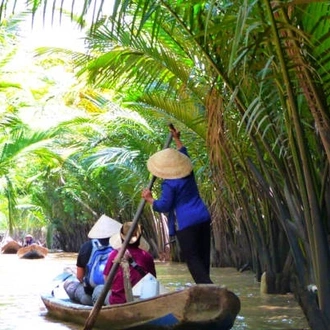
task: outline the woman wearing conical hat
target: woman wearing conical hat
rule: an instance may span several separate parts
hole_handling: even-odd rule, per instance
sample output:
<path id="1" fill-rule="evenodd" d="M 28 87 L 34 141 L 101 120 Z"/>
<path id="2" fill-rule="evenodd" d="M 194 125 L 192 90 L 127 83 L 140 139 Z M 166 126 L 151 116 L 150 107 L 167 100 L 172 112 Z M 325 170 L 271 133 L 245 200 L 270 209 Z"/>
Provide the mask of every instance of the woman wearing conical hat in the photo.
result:
<path id="1" fill-rule="evenodd" d="M 99 269 L 92 272 L 90 268 L 94 268 L 89 264 L 92 260 L 92 256 L 98 248 L 102 249 L 105 253 L 109 254 L 113 249 L 109 244 L 109 240 L 111 236 L 118 232 L 119 228 L 121 228 L 121 223 L 103 214 L 94 224 L 88 234 L 88 240 L 84 243 L 82 245 L 79 250 L 76 263 L 76 276 L 70 276 L 64 284 L 64 288 L 66 292 L 71 299 L 84 305 L 93 305 L 92 296 L 94 289 L 98 284 L 92 283 L 96 279 L 94 277 L 98 277 L 98 280 L 103 280 L 103 270 Z M 93 281 L 90 277 L 93 277 Z"/>
<path id="2" fill-rule="evenodd" d="M 170 236 L 176 235 L 184 258 L 191 274 L 196 283 L 212 283 L 210 276 L 210 214 L 205 204 L 200 196 L 193 172 L 193 167 L 186 148 L 182 143 L 180 139 L 180 132 L 174 128 L 170 128 L 174 140 L 178 149 L 168 148 L 158 152 L 151 156 L 147 163 L 148 170 L 156 177 L 163 179 L 161 187 L 161 194 L 160 198 L 156 200 L 149 189 L 143 189 L 142 196 L 145 200 L 152 205 L 154 211 L 164 213 L 168 213 L 168 218 L 169 232 Z"/>
<path id="3" fill-rule="evenodd" d="M 120 261 L 118 260 L 119 252 L 134 222 L 124 222 L 119 232 L 110 238 L 110 244 L 115 250 L 111 252 L 108 259 L 103 272 L 106 281 L 107 281 L 114 263 L 119 262 L 121 263 L 112 281 L 111 289 L 105 299 L 104 305 L 122 304 L 130 300 L 129 292 L 126 292 L 125 287 L 125 282 L 124 278 L 128 275 L 129 281 L 129 285 L 132 287 L 136 285 L 146 274 L 151 274 L 156 278 L 156 269 L 153 256 L 148 251 L 150 246 L 142 236 L 142 228 L 138 223 L 131 236 L 124 255 Z M 96 301 L 104 287 L 98 287 L 93 295 L 93 300 Z"/>

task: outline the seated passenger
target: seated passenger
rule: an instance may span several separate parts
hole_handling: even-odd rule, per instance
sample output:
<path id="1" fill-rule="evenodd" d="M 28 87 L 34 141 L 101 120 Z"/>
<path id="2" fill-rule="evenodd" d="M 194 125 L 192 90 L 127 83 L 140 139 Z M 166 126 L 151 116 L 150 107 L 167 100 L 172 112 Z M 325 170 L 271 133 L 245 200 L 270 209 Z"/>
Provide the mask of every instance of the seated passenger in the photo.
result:
<path id="1" fill-rule="evenodd" d="M 27 234 L 25 237 L 25 241 L 23 247 L 25 247 L 33 244 L 34 242 L 33 236 L 31 234 Z"/>
<path id="2" fill-rule="evenodd" d="M 93 305 L 92 300 L 92 294 L 96 286 L 104 283 L 103 270 L 109 254 L 113 250 L 109 243 L 109 239 L 113 234 L 117 233 L 121 225 L 118 221 L 112 219 L 105 215 L 102 215 L 94 225 L 88 234 L 89 240 L 82 245 L 79 251 L 76 264 L 77 268 L 76 276 L 71 276 L 64 284 L 64 288 L 66 292 L 71 299 L 84 305 Z"/>
<path id="3" fill-rule="evenodd" d="M 119 304 L 127 302 L 127 292 L 125 292 L 125 283 L 124 279 L 125 275 L 124 262 L 127 261 L 130 275 L 125 277 L 130 279 L 130 287 L 132 287 L 140 281 L 146 274 L 150 273 L 156 277 L 156 272 L 154 260 L 151 254 L 147 251 L 149 248 L 148 244 L 142 237 L 141 227 L 138 223 L 133 233 L 122 260 L 117 260 L 117 256 L 122 245 L 132 225 L 132 222 L 125 222 L 123 225 L 119 233 L 110 237 L 110 245 L 115 249 L 110 254 L 103 273 L 106 281 L 107 281 L 114 262 L 119 262 L 120 264 L 114 277 L 111 285 L 111 289 L 106 298 L 104 304 L 106 305 L 115 304 Z M 102 291 L 104 286 L 99 286 L 95 288 L 93 295 L 93 302 L 95 303 Z"/>

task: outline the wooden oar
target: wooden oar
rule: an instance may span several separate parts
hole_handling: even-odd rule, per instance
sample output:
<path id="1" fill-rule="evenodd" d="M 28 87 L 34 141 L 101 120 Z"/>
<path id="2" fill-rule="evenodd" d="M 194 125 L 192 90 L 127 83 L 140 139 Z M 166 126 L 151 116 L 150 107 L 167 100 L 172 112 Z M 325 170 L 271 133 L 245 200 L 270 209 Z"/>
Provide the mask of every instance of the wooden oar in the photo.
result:
<path id="1" fill-rule="evenodd" d="M 86 320 L 83 330 L 91 330 L 95 324 L 98 314 L 102 307 L 107 294 L 110 289 L 115 275 L 120 264 L 120 262 L 113 263 L 113 265 L 103 289 L 94 306 Z M 136 227 L 138 223 L 138 220 L 142 212 L 145 205 L 146 201 L 142 198 L 135 215 L 132 221 L 132 224 L 118 253 L 117 258 L 120 261 L 124 255 L 128 244 L 131 239 Z M 172 140 L 172 133 L 169 133 L 168 137 L 164 146 L 164 149 L 169 147 Z M 147 188 L 151 190 L 156 178 L 155 176 L 152 176 Z M 171 124 L 168 125 L 172 129 L 175 127 Z"/>

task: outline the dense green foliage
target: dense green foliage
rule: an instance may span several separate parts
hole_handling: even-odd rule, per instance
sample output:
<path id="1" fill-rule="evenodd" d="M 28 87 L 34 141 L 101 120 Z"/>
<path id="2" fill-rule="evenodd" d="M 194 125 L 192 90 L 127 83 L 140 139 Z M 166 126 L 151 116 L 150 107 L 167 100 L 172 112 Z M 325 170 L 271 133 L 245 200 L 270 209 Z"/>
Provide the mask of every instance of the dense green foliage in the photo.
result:
<path id="1" fill-rule="evenodd" d="M 330 306 L 327 302 L 330 292 L 329 208 L 328 203 L 330 189 L 329 170 L 330 151 L 329 92 L 329 1 L 288 1 L 164 1 L 119 1 L 114 2 L 114 12 L 102 8 L 103 0 L 98 4 L 92 19 L 92 26 L 86 38 L 87 51 L 80 53 L 61 50 L 61 54 L 71 56 L 80 79 L 100 93 L 89 95 L 88 104 L 111 113 L 102 103 L 100 96 L 115 95 L 116 100 L 121 106 L 138 112 L 145 122 L 111 120 L 101 126 L 107 134 L 101 136 L 95 130 L 79 132 L 85 143 L 79 144 L 79 149 L 67 158 L 61 171 L 68 176 L 64 182 L 69 184 L 59 190 L 71 198 L 81 193 L 80 199 L 97 213 L 112 210 L 114 216 L 129 215 L 139 199 L 139 191 L 148 177 L 144 167 L 147 157 L 160 147 L 166 135 L 164 122 L 172 121 L 185 132 L 186 143 L 193 158 L 202 193 L 212 210 L 213 222 L 213 265 L 234 265 L 238 268 L 248 261 L 258 277 L 266 270 L 269 292 L 294 291 L 313 329 L 327 329 L 330 319 Z M 98 182 L 101 191 L 114 192 L 106 203 L 84 198 L 83 191 L 95 194 L 94 182 Z M 85 16 L 93 7 L 93 1 L 84 1 L 85 5 L 77 11 L 83 26 Z M 77 211 L 72 203 L 66 210 L 72 219 Z M 44 49 L 39 52 L 46 54 L 59 53 L 59 49 Z M 55 185 L 46 183 L 52 193 L 60 177 L 53 176 Z M 318 289 L 317 295 L 307 289 L 313 283 Z M 44 12 L 55 11 L 41 1 Z M 152 218 L 151 210 L 146 210 L 143 220 Z M 85 127 L 85 123 L 70 128 Z M 97 145 L 89 143 L 95 138 Z M 133 202 L 128 196 L 134 196 Z"/>

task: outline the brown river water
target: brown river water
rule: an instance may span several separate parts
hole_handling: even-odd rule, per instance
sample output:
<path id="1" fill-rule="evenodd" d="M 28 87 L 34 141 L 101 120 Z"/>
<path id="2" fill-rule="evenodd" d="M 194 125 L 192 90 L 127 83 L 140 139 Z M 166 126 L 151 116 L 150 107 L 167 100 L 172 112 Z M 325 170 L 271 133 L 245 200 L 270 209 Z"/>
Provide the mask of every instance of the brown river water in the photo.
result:
<path id="1" fill-rule="evenodd" d="M 20 259 L 15 255 L 0 254 L 0 330 L 82 330 L 83 326 L 63 322 L 49 317 L 40 297 L 40 293 L 50 287 L 53 279 L 67 267 L 74 267 L 76 259 L 76 254 L 68 253 L 51 253 L 44 259 L 30 260 Z M 300 329 L 309 330 L 306 320 L 299 306 L 295 301 L 292 295 L 268 295 L 260 294 L 260 284 L 256 282 L 254 274 L 249 271 L 241 273 L 232 268 L 212 268 L 211 275 L 214 282 L 225 286 L 239 296 L 242 307 L 232 330 L 279 330 Z M 165 263 L 157 262 L 156 267 L 158 278 L 163 285 L 171 290 L 184 286 L 193 282 L 187 270 L 185 264 L 175 263 Z"/>

